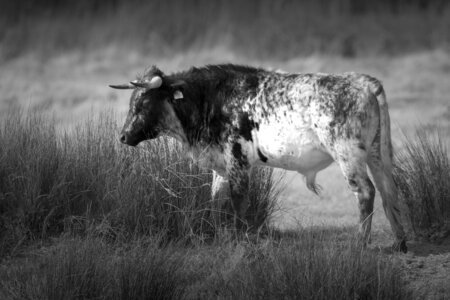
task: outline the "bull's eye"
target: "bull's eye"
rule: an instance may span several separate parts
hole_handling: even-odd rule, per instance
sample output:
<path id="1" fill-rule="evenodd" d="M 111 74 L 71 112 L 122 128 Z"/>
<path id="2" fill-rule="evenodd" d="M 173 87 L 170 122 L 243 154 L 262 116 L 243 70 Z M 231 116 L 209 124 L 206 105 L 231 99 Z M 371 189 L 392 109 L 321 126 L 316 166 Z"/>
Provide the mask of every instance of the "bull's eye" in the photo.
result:
<path id="1" fill-rule="evenodd" d="M 134 113 L 137 114 L 142 110 L 142 105 L 138 104 L 140 103 L 135 103 L 134 108 Z"/>

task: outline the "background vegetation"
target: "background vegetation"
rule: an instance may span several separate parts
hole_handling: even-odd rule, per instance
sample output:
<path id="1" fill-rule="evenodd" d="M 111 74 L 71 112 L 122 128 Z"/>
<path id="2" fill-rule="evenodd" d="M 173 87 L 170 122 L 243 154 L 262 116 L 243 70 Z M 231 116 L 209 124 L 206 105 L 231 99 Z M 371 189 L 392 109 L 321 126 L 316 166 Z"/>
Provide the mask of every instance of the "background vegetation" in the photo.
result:
<path id="1" fill-rule="evenodd" d="M 7 59 L 31 51 L 45 56 L 60 51 L 77 50 L 90 51 L 113 44 L 128 49 L 138 50 L 145 54 L 163 52 L 166 56 L 192 49 L 201 49 L 224 45 L 245 56 L 260 59 L 274 58 L 287 59 L 300 55 L 323 54 L 341 55 L 347 57 L 379 55 L 401 55 L 415 51 L 434 49 L 438 47 L 448 47 L 450 42 L 450 4 L 444 0 L 425 1 L 421 0 L 372 1 L 366 0 L 317 1 L 311 0 L 296 1 L 284 0 L 280 1 L 260 0 L 241 1 L 235 0 L 223 0 L 209 1 L 205 0 L 185 1 L 180 0 L 154 1 L 133 0 L 129 1 L 108 0 L 104 1 L 3 1 L 0 40 L 1 48 L 0 55 Z"/>
<path id="2" fill-rule="evenodd" d="M 0 125 L 0 142 L 3 146 L 0 151 L 1 187 L 0 204 L 2 231 L 2 252 L 8 251 L 22 241 L 42 239 L 63 233 L 80 234 L 94 233 L 114 240 L 134 238 L 144 235 L 157 236 L 166 243 L 175 240 L 189 242 L 193 239 L 210 240 L 217 235 L 217 230 L 228 223 L 228 211 L 222 212 L 221 204 L 211 200 L 211 172 L 200 168 L 199 161 L 193 161 L 183 154 L 186 150 L 173 140 L 161 139 L 142 148 L 124 147 L 117 142 L 116 135 L 118 129 L 111 117 L 105 114 L 95 119 L 90 119 L 69 132 L 57 133 L 55 122 L 48 119 L 48 115 L 37 112 L 24 113 L 12 110 Z M 257 169 L 252 175 L 250 200 L 251 204 L 247 216 L 250 227 L 258 229 L 267 224 L 275 206 L 275 198 L 278 192 L 270 169 Z"/>

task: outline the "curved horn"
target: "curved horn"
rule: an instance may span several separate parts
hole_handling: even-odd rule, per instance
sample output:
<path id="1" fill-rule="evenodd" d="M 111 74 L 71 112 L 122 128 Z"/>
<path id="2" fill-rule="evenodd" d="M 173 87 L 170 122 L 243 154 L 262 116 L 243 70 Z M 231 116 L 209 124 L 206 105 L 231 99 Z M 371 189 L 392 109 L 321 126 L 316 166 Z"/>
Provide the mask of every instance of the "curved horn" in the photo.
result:
<path id="1" fill-rule="evenodd" d="M 111 85 L 108 86 L 115 89 L 133 89 L 136 87 L 130 83 L 126 83 L 128 84 Z"/>
<path id="2" fill-rule="evenodd" d="M 162 84 L 162 78 L 159 76 L 155 76 L 149 81 L 140 82 L 136 81 L 131 81 L 130 84 L 137 87 L 148 89 L 154 89 L 159 88 Z"/>

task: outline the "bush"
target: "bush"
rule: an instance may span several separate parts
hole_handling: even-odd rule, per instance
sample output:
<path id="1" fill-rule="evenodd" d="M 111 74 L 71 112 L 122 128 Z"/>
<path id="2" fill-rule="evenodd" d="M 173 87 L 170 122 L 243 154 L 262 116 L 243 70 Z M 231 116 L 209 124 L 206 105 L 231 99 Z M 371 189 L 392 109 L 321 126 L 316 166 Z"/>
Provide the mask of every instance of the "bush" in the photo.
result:
<path id="1" fill-rule="evenodd" d="M 166 240 L 213 238 L 221 225 L 223 212 L 218 205 L 211 200 L 211 172 L 201 169 L 198 163 L 186 157 L 180 145 L 173 140 L 161 138 L 151 142 L 147 142 L 137 148 L 127 147 L 119 144 L 116 137 L 118 130 L 111 113 L 101 115 L 63 133 L 57 131 L 54 120 L 39 112 L 25 112 L 18 110 L 10 112 L 0 126 L 0 219 L 2 224 L 1 237 L 3 250 L 13 247 L 20 241 L 44 238 L 61 233 L 85 234 L 89 231 L 110 238 L 156 235 L 164 236 Z M 251 206 L 248 213 L 248 223 L 257 228 L 263 225 L 273 212 L 277 194 L 276 184 L 272 179 L 272 171 L 260 169 L 254 172 L 252 179 Z"/>
<path id="2" fill-rule="evenodd" d="M 417 237 L 426 238 L 430 237 L 435 238 L 443 237 L 450 233 L 450 167 L 449 150 L 441 131 L 435 128 L 429 129 L 423 127 L 416 130 L 413 136 L 404 136 L 405 142 L 401 151 L 398 151 L 395 157 L 394 177 L 399 189 L 400 195 L 409 207 L 412 227 L 414 233 Z"/>

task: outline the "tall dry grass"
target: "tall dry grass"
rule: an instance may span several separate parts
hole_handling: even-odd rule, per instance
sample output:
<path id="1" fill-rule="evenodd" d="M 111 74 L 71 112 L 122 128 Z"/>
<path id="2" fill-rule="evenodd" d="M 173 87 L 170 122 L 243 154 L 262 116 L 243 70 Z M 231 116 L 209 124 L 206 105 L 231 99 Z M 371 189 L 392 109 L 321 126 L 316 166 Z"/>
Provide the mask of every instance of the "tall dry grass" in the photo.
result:
<path id="1" fill-rule="evenodd" d="M 136 149 L 119 145 L 115 136 L 117 129 L 114 121 L 109 115 L 93 118 L 69 132 L 57 130 L 51 118 L 39 112 L 28 113 L 20 110 L 9 113 L 0 126 L 0 207 L 2 258 L 0 262 L 0 299 L 271 299 L 275 298 L 298 299 L 355 299 L 408 299 L 395 262 L 379 253 L 361 249 L 356 243 L 354 230 L 325 228 L 317 229 L 301 229 L 296 233 L 269 231 L 264 236 L 236 238 L 233 233 L 224 229 L 222 217 L 210 195 L 211 174 L 200 169 L 194 161 L 183 158 L 182 150 L 170 140 L 156 141 Z M 262 170 L 253 175 L 251 205 L 248 221 L 259 226 L 266 225 L 274 205 L 277 189 L 269 171 Z"/>
<path id="2" fill-rule="evenodd" d="M 0 207 L 2 258 L 0 262 L 0 299 L 164 299 L 271 299 L 275 298 L 298 299 L 342 299 L 353 298 L 376 299 L 406 299 L 407 295 L 397 274 L 397 268 L 390 259 L 360 248 L 348 230 L 324 229 L 302 230 L 295 234 L 283 233 L 266 230 L 267 234 L 256 239 L 237 238 L 221 225 L 226 218 L 211 201 L 210 190 L 211 174 L 200 169 L 195 161 L 184 158 L 181 147 L 166 138 L 135 149 L 119 145 L 116 139 L 117 126 L 108 114 L 92 119 L 68 132 L 55 129 L 55 122 L 46 113 L 15 110 L 0 125 Z M 276 199 L 277 189 L 270 170 L 259 170 L 253 175 L 250 211 L 247 220 L 255 226 L 267 225 Z"/>
<path id="3" fill-rule="evenodd" d="M 222 211 L 218 203 L 211 201 L 211 173 L 200 168 L 198 163 L 186 157 L 180 145 L 172 140 L 161 139 L 147 143 L 137 148 L 127 147 L 117 142 L 118 129 L 111 114 L 104 114 L 90 119 L 69 131 L 58 132 L 54 121 L 45 114 L 38 112 L 26 113 L 20 110 L 10 111 L 0 125 L 0 210 L 2 252 L 8 252 L 22 242 L 50 237 L 63 233 L 83 234 L 92 233 L 113 239 L 138 237 L 143 235 L 162 236 L 166 240 L 181 240 L 211 239 L 220 231 L 227 219 L 228 212 Z M 247 219 L 252 227 L 259 228 L 267 223 L 275 207 L 277 189 L 272 177 L 272 170 L 254 170 L 252 183 L 251 204 Z"/>
<path id="4" fill-rule="evenodd" d="M 218 299 L 410 299 L 411 295 L 405 291 L 397 263 L 393 259 L 374 252 L 362 250 L 349 235 L 348 229 L 336 229 L 322 228 L 313 230 L 302 230 L 293 234 L 286 233 L 268 238 L 257 243 L 241 242 L 218 239 L 211 245 L 200 244 L 189 246 L 177 243 L 161 247 L 157 238 L 147 238 L 125 243 L 108 243 L 97 237 L 59 239 L 56 245 L 35 250 L 22 259 L 11 260 L 0 266 L 0 298 L 6 299 Z"/>
<path id="5" fill-rule="evenodd" d="M 421 238 L 440 238 L 444 237 L 450 233 L 450 154 L 448 146 L 448 136 L 443 131 L 436 128 L 428 128 L 424 126 L 417 129 L 413 135 L 404 135 L 404 141 L 403 148 L 396 154 L 394 172 L 394 178 L 399 188 L 400 194 L 409 207 L 412 227 L 415 235 Z"/>
<path id="6" fill-rule="evenodd" d="M 128 244 L 127 247 L 114 248 L 99 239 L 86 238 L 88 239 L 66 239 L 55 245 L 35 252 L 27 258 L 29 263 L 18 263 L 0 266 L 0 298 L 5 299 L 126 299 L 179 299 L 185 293 L 186 285 L 180 285 L 186 278 L 181 278 L 184 260 L 183 255 L 168 248 L 161 250 L 153 242 Z"/>
<path id="7" fill-rule="evenodd" d="M 398 266 L 394 261 L 389 259 L 385 260 L 380 253 L 363 250 L 347 228 L 342 229 L 321 227 L 281 234 L 281 240 L 274 239 L 272 245 L 263 247 L 251 248 L 242 263 L 237 264 L 233 272 L 221 278 L 223 287 L 221 297 L 233 299 L 404 299 L 410 297 L 403 287 L 403 282 L 400 277 Z"/>

